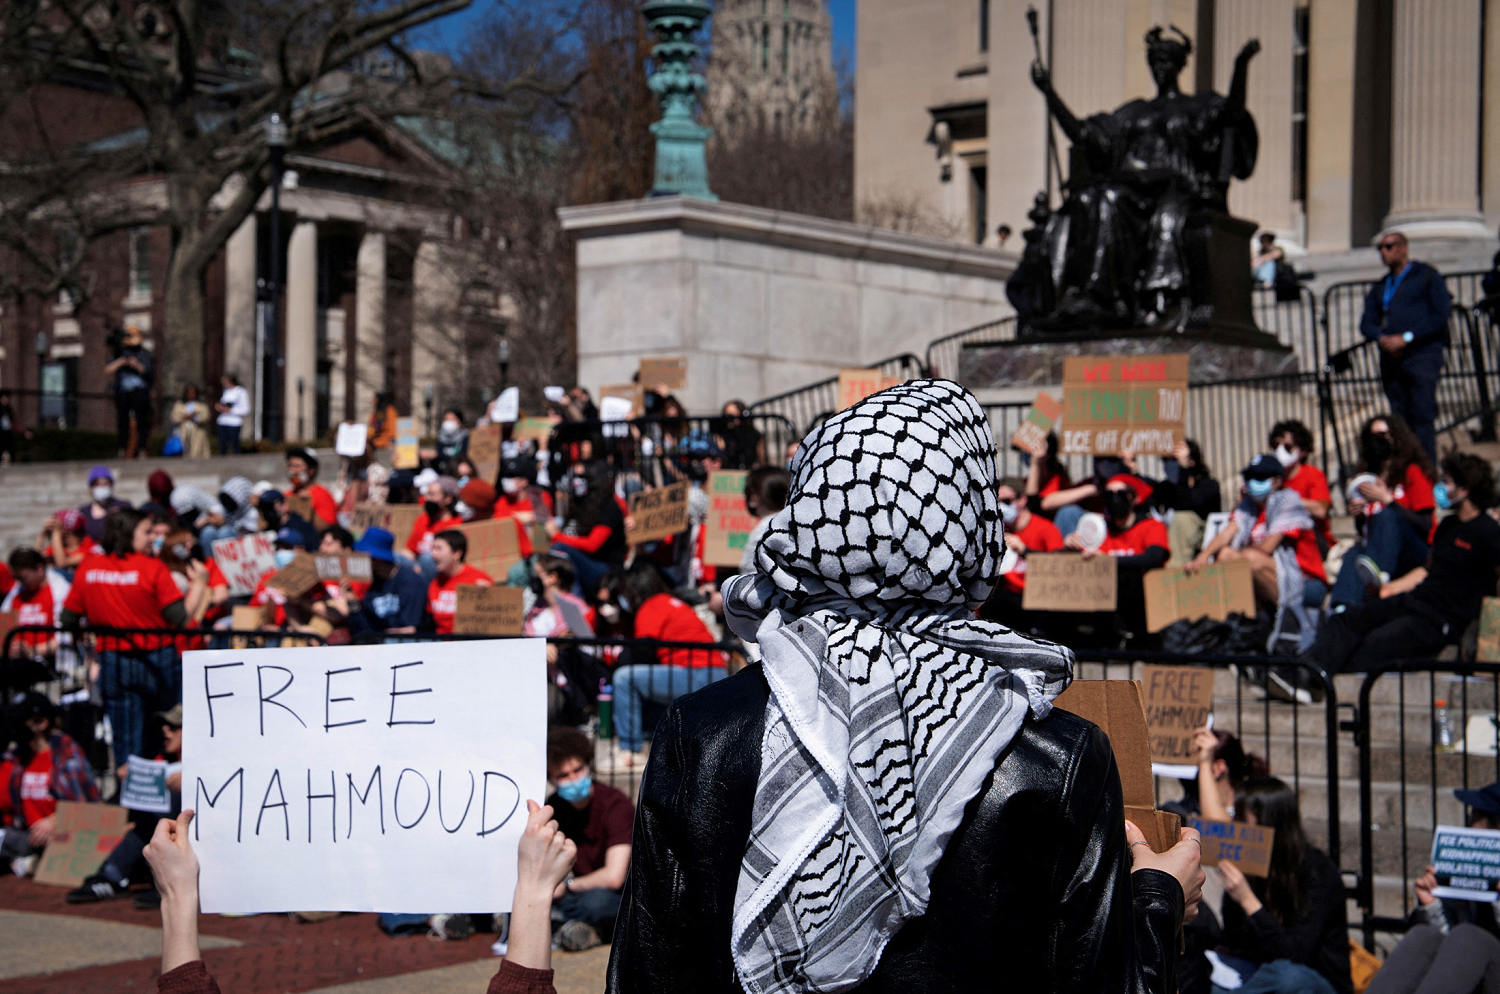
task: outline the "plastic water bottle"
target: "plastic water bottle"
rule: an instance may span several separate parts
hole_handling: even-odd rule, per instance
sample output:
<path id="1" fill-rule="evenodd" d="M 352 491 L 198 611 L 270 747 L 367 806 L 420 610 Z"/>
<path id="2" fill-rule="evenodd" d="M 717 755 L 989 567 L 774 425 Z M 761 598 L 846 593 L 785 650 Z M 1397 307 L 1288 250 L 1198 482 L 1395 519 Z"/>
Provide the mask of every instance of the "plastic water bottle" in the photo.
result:
<path id="1" fill-rule="evenodd" d="M 612 710 L 613 701 L 612 694 L 612 686 L 606 678 L 601 678 L 597 700 L 598 706 L 598 736 L 600 740 L 605 740 L 613 737 Z"/>
<path id="2" fill-rule="evenodd" d="M 1433 699 L 1433 746 L 1436 751 L 1450 751 L 1453 747 L 1453 738 L 1449 713 L 1446 699 Z"/>

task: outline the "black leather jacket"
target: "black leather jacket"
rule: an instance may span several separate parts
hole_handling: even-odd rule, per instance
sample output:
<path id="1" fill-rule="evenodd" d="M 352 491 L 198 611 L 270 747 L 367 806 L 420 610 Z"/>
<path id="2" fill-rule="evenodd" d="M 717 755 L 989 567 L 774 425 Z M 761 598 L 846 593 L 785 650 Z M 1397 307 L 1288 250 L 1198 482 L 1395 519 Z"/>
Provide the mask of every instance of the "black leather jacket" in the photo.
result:
<path id="1" fill-rule="evenodd" d="M 1175 953 L 1185 898 L 1176 878 L 1155 869 L 1133 874 L 1124 835 L 1121 789 L 1108 739 L 1094 724 L 1056 709 L 1044 722 L 1029 718 L 967 810 L 932 878 L 928 912 L 906 924 L 885 949 L 877 969 L 857 992 L 1077 992 L 1081 994 L 1140 994 L 1174 991 Z M 657 733 L 639 799 L 630 870 L 615 932 L 606 988 L 610 994 L 707 994 L 740 991 L 731 955 L 731 924 L 741 859 L 747 846 L 769 688 L 758 665 L 675 702 Z"/>

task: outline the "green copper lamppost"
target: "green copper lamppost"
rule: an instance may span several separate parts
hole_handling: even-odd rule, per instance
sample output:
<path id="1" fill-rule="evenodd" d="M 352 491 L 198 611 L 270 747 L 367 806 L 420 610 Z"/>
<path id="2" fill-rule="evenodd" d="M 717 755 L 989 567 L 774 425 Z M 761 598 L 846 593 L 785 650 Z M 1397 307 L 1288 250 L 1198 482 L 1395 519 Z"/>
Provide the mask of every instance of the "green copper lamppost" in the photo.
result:
<path id="1" fill-rule="evenodd" d="M 709 4 L 695 0 L 651 0 L 643 5 L 642 12 L 658 40 L 651 52 L 656 66 L 647 83 L 662 102 L 663 117 L 650 126 L 656 140 L 655 174 L 652 196 L 679 194 L 717 200 L 709 188 L 704 143 L 713 130 L 695 122 L 694 115 L 698 94 L 707 86 L 703 75 L 693 70 L 691 64 L 699 50 L 692 38 L 712 10 Z"/>

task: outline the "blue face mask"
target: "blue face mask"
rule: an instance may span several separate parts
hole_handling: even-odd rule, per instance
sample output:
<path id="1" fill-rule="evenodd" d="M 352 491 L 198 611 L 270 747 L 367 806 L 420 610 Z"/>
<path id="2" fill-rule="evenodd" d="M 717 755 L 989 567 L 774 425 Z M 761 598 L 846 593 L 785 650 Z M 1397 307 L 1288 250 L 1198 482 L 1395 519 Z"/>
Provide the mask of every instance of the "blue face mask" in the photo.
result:
<path id="1" fill-rule="evenodd" d="M 1264 501 L 1274 489 L 1274 482 L 1270 479 L 1252 479 L 1246 481 L 1246 489 L 1250 496 L 1258 501 Z"/>
<path id="2" fill-rule="evenodd" d="M 563 800 L 572 804 L 576 804 L 587 799 L 591 793 L 592 779 L 587 773 L 575 779 L 557 785 L 557 794 Z"/>
<path id="3" fill-rule="evenodd" d="M 1433 488 L 1433 494 L 1435 502 L 1438 508 L 1444 510 L 1452 510 L 1453 504 L 1447 485 L 1443 483 L 1438 483 Z"/>
<path id="4" fill-rule="evenodd" d="M 152 536 L 151 543 L 152 555 L 159 556 L 164 545 L 164 536 Z"/>
<path id="5" fill-rule="evenodd" d="M 289 549 L 277 549 L 274 554 L 274 560 L 277 567 L 282 569 L 291 564 L 295 557 L 295 550 Z"/>

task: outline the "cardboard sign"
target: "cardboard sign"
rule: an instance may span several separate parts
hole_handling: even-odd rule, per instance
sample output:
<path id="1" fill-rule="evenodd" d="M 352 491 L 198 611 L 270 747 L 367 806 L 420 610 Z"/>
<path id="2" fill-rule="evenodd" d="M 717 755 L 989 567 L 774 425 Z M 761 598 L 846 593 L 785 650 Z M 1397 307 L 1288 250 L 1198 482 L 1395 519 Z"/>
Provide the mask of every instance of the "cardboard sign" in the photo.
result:
<path id="1" fill-rule="evenodd" d="M 170 764 L 163 760 L 150 760 L 132 754 L 127 761 L 127 775 L 120 794 L 120 804 L 129 810 L 165 814 L 171 812 L 172 802 L 171 793 L 167 785 L 167 778 Z"/>
<path id="2" fill-rule="evenodd" d="M 627 420 L 640 414 L 644 409 L 642 388 L 636 383 L 601 387 L 599 391 L 599 408 L 601 420 Z M 628 411 L 621 402 L 628 402 L 629 406 Z"/>
<path id="3" fill-rule="evenodd" d="M 1496 890 L 1500 880 L 1500 831 L 1439 825 L 1434 831 L 1431 860 L 1439 885 L 1432 893 L 1437 897 L 1488 902 L 1494 902 L 1500 895 Z"/>
<path id="4" fill-rule="evenodd" d="M 508 571 L 521 560 L 518 535 L 515 520 L 508 518 L 469 522 L 456 527 L 464 533 L 468 541 L 467 563 L 485 572 L 497 583 L 504 583 Z"/>
<path id="5" fill-rule="evenodd" d="M 516 880 L 516 845 L 526 821 L 524 799 L 542 797 L 545 790 L 546 680 L 544 639 L 515 639 L 396 645 L 191 651 L 183 654 L 185 762 L 182 799 L 197 814 L 190 831 L 201 863 L 200 900 L 204 913 L 259 913 L 311 908 L 336 911 L 434 913 L 444 907 L 508 907 Z"/>
<path id="6" fill-rule="evenodd" d="M 1475 661 L 1500 662 L 1500 597 L 1487 597 L 1482 601 Z"/>
<path id="7" fill-rule="evenodd" d="M 525 417 L 519 419 L 513 427 L 511 434 L 512 439 L 516 441 L 536 441 L 541 448 L 545 449 L 549 441 L 553 429 L 556 423 L 553 419 L 544 417 Z M 471 436 L 471 452 L 472 450 L 472 434 Z"/>
<path id="8" fill-rule="evenodd" d="M 887 376 L 876 369 L 842 369 L 838 377 L 837 410 L 842 411 L 863 399 L 890 387 L 904 382 L 904 378 Z"/>
<path id="9" fill-rule="evenodd" d="M 272 586 L 283 592 L 290 598 L 300 597 L 319 585 L 320 579 L 314 556 L 304 551 L 298 551 L 290 563 L 275 573 L 267 582 L 268 586 Z"/>
<path id="10" fill-rule="evenodd" d="M 1233 612 L 1253 617 L 1256 611 L 1251 565 L 1247 560 L 1230 560 L 1202 568 L 1191 574 L 1180 568 L 1163 568 L 1146 572 L 1143 578 L 1146 607 L 1147 631 L 1155 633 L 1180 619 L 1195 620 L 1204 616 L 1223 621 Z"/>
<path id="11" fill-rule="evenodd" d="M 1146 665 L 1143 671 L 1146 720 L 1150 735 L 1149 755 L 1153 763 L 1178 764 L 1196 764 L 1196 754 L 1192 746 L 1193 733 L 1208 723 L 1208 718 L 1213 709 L 1213 670 L 1205 668 Z"/>
<path id="12" fill-rule="evenodd" d="M 1117 610 L 1117 565 L 1111 556 L 1096 556 L 1087 560 L 1075 553 L 1030 554 L 1027 558 L 1027 579 L 1023 596 L 1023 610 L 1095 612 Z"/>
<path id="13" fill-rule="evenodd" d="M 326 523 L 321 523 L 314 512 L 311 497 L 307 494 L 294 494 L 286 495 L 285 501 L 288 513 L 294 514 L 317 527 L 321 524 L 326 528 Z"/>
<path id="14" fill-rule="evenodd" d="M 489 586 L 461 585 L 456 588 L 457 607 L 454 619 L 454 633 L 465 635 L 519 635 L 523 632 L 524 612 L 524 593 L 518 588 L 503 586 Z"/>
<path id="15" fill-rule="evenodd" d="M 706 563 L 718 566 L 738 567 L 742 559 L 749 535 L 758 519 L 748 511 L 744 490 L 747 471 L 716 471 L 710 473 L 706 485 L 710 503 L 705 526 L 707 530 L 704 559 Z"/>
<path id="16" fill-rule="evenodd" d="M 372 527 L 379 527 L 389 531 L 395 536 L 398 549 L 403 545 L 415 522 L 424 512 L 420 504 L 379 504 L 366 502 L 356 505 L 350 516 L 350 530 L 360 535 Z"/>
<path id="17" fill-rule="evenodd" d="M 1138 454 L 1170 455 L 1183 436 L 1188 381 L 1189 355 L 1065 357 L 1064 362 L 1064 393 L 1060 452 L 1067 454 L 1115 455 L 1127 449 Z"/>
<path id="18" fill-rule="evenodd" d="M 626 538 L 629 545 L 664 539 L 680 533 L 688 527 L 688 501 L 689 483 L 685 480 L 668 486 L 633 494 L 630 500 L 630 513 L 634 527 L 627 530 Z"/>
<path id="19" fill-rule="evenodd" d="M 499 470 L 502 428 L 497 424 L 477 425 L 469 431 L 467 455 L 474 467 L 478 478 L 487 481 L 494 480 Z"/>
<path id="20" fill-rule="evenodd" d="M 97 872 L 100 866 L 129 828 L 129 815 L 124 807 L 109 804 L 60 801 L 57 808 L 53 834 L 36 869 L 35 878 L 38 883 L 76 888 L 88 876 Z"/>
<path id="21" fill-rule="evenodd" d="M 1198 830 L 1201 838 L 1202 864 L 1214 867 L 1222 863 L 1232 863 L 1247 876 L 1264 877 L 1268 875 L 1275 829 L 1238 822 L 1219 822 L 1194 817 L 1190 819 L 1190 826 Z"/>
<path id="22" fill-rule="evenodd" d="M 231 596 L 245 596 L 253 593 L 262 577 L 276 568 L 274 552 L 274 537 L 267 533 L 257 533 L 236 538 L 219 540 L 212 543 L 213 558 L 227 579 Z"/>
<path id="23" fill-rule="evenodd" d="M 687 360 L 683 357 L 654 357 L 640 359 L 638 381 L 644 389 L 656 389 L 663 386 L 668 392 L 683 389 L 687 384 Z"/>
<path id="24" fill-rule="evenodd" d="M 1075 681 L 1054 701 L 1054 705 L 1089 720 L 1102 729 L 1110 741 L 1120 778 L 1125 818 L 1140 828 L 1153 851 L 1163 852 L 1175 845 L 1179 838 L 1180 820 L 1176 814 L 1154 809 L 1154 787 L 1148 753 L 1148 735 L 1139 682 L 1118 681 Z"/>
<path id="25" fill-rule="evenodd" d="M 413 469 L 419 466 L 419 438 L 415 417 L 398 417 L 393 462 L 394 469 Z"/>
<path id="26" fill-rule="evenodd" d="M 231 628 L 238 632 L 247 632 L 259 630 L 265 622 L 265 608 L 261 606 L 237 606 L 232 608 L 231 617 Z M 246 648 L 257 647 L 264 643 L 260 640 L 244 635 L 238 635 L 231 638 L 231 646 L 235 648 Z"/>
<path id="27" fill-rule="evenodd" d="M 1038 394 L 1033 406 L 1028 410 L 1024 419 L 1011 438 L 1012 445 L 1038 458 L 1045 457 L 1047 449 L 1047 436 L 1060 417 L 1063 406 L 1050 395 L 1044 392 Z"/>
<path id="28" fill-rule="evenodd" d="M 370 583 L 373 579 L 371 559 L 368 555 L 350 554 L 352 555 L 314 555 L 314 564 L 320 581 L 337 583 L 345 579 L 355 582 Z"/>
<path id="29" fill-rule="evenodd" d="M 362 423 L 344 422 L 338 426 L 334 449 L 335 453 L 340 456 L 353 459 L 364 455 L 367 447 L 368 426 Z"/>

